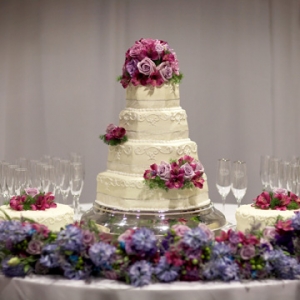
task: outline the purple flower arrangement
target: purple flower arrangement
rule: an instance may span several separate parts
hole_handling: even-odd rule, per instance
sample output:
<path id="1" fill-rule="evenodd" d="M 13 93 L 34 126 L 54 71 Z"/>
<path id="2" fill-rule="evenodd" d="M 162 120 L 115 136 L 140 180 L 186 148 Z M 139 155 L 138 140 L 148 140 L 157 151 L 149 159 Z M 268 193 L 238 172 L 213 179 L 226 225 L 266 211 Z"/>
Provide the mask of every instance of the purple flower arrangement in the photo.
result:
<path id="1" fill-rule="evenodd" d="M 279 220 L 274 227 L 266 227 L 261 231 L 253 230 L 246 233 L 238 232 L 231 229 L 215 237 L 213 232 L 205 225 L 201 223 L 195 228 L 187 227 L 184 222 L 173 225 L 162 240 L 158 240 L 154 233 L 148 228 L 141 228 L 129 229 L 116 238 L 108 234 L 100 233 L 93 222 L 85 223 L 77 223 L 68 225 L 58 233 L 51 232 L 43 225 L 28 222 L 7 220 L 0 222 L 0 271 L 8 277 L 25 276 L 30 273 L 43 275 L 50 274 L 58 274 L 70 279 L 76 280 L 87 279 L 94 276 L 123 281 L 137 287 L 145 286 L 153 282 L 198 281 L 220 280 L 224 281 L 264 279 L 268 278 L 289 279 L 300 279 L 300 212 L 291 219 L 286 221 Z"/>
<path id="2" fill-rule="evenodd" d="M 185 155 L 177 161 L 172 161 L 169 163 L 162 161 L 160 165 L 152 164 L 149 169 L 145 171 L 143 176 L 145 180 L 145 184 L 149 186 L 150 189 L 154 189 L 158 188 L 163 189 L 167 191 L 170 189 L 182 189 L 191 188 L 195 187 L 201 189 L 203 188 L 204 180 L 203 176 L 204 172 L 204 169 L 201 163 L 193 158 L 187 155 Z"/>
<path id="3" fill-rule="evenodd" d="M 253 206 L 260 209 L 265 209 L 265 210 L 269 209 L 276 210 L 296 210 L 300 208 L 300 198 L 295 194 L 291 192 L 284 189 L 277 189 L 273 191 L 264 191 L 259 195 L 257 197 L 254 201 Z"/>
<path id="4" fill-rule="evenodd" d="M 102 135 L 99 136 L 102 141 L 103 139 L 103 142 L 109 145 L 114 146 L 126 142 L 128 139 L 126 135 L 126 131 L 125 128 L 116 126 L 113 124 L 109 124 L 106 129 L 106 134 Z"/>
<path id="5" fill-rule="evenodd" d="M 144 86 L 149 85 L 156 87 L 168 82 L 179 83 L 183 76 L 179 71 L 179 67 L 177 57 L 173 49 L 171 49 L 167 42 L 155 39 L 145 39 L 143 38 L 138 41 L 130 48 L 127 51 L 125 55 L 125 61 L 122 70 L 122 75 L 117 78 L 125 89 L 130 83 L 135 86 L 140 85 Z"/>

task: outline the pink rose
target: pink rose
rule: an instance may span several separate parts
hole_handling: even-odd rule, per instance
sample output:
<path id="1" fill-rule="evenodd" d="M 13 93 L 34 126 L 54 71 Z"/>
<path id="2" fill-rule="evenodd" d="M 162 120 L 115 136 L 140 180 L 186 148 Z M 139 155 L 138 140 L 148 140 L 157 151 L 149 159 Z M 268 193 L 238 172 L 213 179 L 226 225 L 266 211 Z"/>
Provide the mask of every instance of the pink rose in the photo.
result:
<path id="1" fill-rule="evenodd" d="M 254 246 L 250 244 L 251 245 L 246 245 L 241 248 L 240 250 L 240 254 L 241 258 L 245 260 L 249 260 L 255 256 L 255 248 Z"/>
<path id="2" fill-rule="evenodd" d="M 155 42 L 155 49 L 159 55 L 163 52 L 165 48 L 163 44 L 159 43 L 161 42 L 157 40 Z"/>
<path id="3" fill-rule="evenodd" d="M 109 124 L 106 129 L 106 133 L 110 133 L 111 131 L 117 127 L 118 126 L 116 126 L 113 124 Z"/>
<path id="4" fill-rule="evenodd" d="M 172 226 L 171 229 L 173 229 L 175 232 L 175 234 L 181 237 L 188 231 L 191 230 L 188 226 L 180 224 L 176 224 Z"/>
<path id="5" fill-rule="evenodd" d="M 206 224 L 202 223 L 199 223 L 198 226 L 199 227 L 205 232 L 209 240 L 213 240 L 214 238 L 214 232 L 209 229 Z"/>
<path id="6" fill-rule="evenodd" d="M 132 57 L 136 58 L 140 57 L 141 53 L 142 55 L 144 51 L 144 47 L 141 43 L 137 42 L 130 48 L 129 53 L 129 55 Z"/>
<path id="7" fill-rule="evenodd" d="M 125 128 L 121 127 L 117 127 L 113 129 L 112 134 L 115 140 L 116 139 L 122 139 L 126 133 L 126 132 Z"/>
<path id="8" fill-rule="evenodd" d="M 26 187 L 25 192 L 28 196 L 35 197 L 38 193 L 39 195 L 39 190 L 36 188 L 27 188 Z"/>
<path id="9" fill-rule="evenodd" d="M 146 57 L 141 61 L 137 64 L 137 65 L 139 72 L 145 75 L 149 75 L 148 76 L 156 70 L 156 68 L 155 64 L 150 58 Z"/>
<path id="10" fill-rule="evenodd" d="M 263 230 L 263 237 L 268 240 L 270 240 L 274 239 L 276 234 L 276 230 L 275 227 L 270 226 L 266 226 Z"/>

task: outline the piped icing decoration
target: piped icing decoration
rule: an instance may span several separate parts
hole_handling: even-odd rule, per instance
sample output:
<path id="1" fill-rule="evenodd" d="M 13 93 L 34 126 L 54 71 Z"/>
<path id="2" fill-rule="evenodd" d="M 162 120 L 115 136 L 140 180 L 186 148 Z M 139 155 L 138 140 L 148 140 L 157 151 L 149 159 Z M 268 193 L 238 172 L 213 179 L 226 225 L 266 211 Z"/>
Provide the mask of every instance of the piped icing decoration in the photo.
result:
<path id="1" fill-rule="evenodd" d="M 44 210 L 57 207 L 57 205 L 54 201 L 55 197 L 52 192 L 45 193 L 40 191 L 36 188 L 27 188 L 22 191 L 20 195 L 16 195 L 11 198 L 9 202 L 9 205 L 11 209 L 19 211 L 28 210 Z"/>
<path id="2" fill-rule="evenodd" d="M 119 80 L 125 89 L 130 83 L 135 86 L 140 85 L 145 86 L 149 85 L 154 87 L 158 87 L 167 82 L 174 83 L 179 83 L 183 76 L 179 71 L 179 66 L 176 54 L 165 41 L 155 39 L 143 38 L 138 41 L 130 48 L 127 51 L 125 55 L 125 61 L 122 70 L 122 75 L 118 77 L 118 82 Z"/>
<path id="3" fill-rule="evenodd" d="M 103 142 L 109 145 L 114 146 L 121 144 L 127 141 L 128 139 L 126 135 L 126 131 L 125 128 L 121 127 L 119 127 L 113 124 L 109 124 L 106 129 L 106 134 L 102 135 L 99 136 L 100 139 L 104 141 Z"/>
<path id="4" fill-rule="evenodd" d="M 300 208 L 300 198 L 295 194 L 285 189 L 277 189 L 273 191 L 264 191 L 254 199 L 254 203 L 251 205 L 253 206 L 260 209 L 269 210 L 267 209 L 276 210 L 296 210 Z"/>
<path id="5" fill-rule="evenodd" d="M 203 188 L 204 180 L 203 176 L 204 172 L 204 169 L 201 163 L 190 156 L 186 155 L 177 160 L 171 160 L 169 164 L 163 161 L 158 165 L 156 164 L 152 164 L 149 169 L 144 172 L 145 184 L 149 186 L 150 189 L 160 188 L 167 191 L 170 189 L 182 189 L 191 188 L 195 187 L 201 189 Z"/>

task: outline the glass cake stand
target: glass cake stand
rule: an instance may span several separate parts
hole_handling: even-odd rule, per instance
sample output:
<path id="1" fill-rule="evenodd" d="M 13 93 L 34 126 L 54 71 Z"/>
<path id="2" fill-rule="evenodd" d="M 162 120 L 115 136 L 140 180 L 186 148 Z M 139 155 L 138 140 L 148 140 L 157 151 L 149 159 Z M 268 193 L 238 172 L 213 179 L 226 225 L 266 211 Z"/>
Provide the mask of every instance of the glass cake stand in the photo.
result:
<path id="1" fill-rule="evenodd" d="M 217 234 L 223 229 L 225 229 L 228 224 L 224 215 L 214 207 L 213 203 L 200 208 L 194 209 L 179 210 L 157 211 L 121 210 L 113 209 L 99 204 L 95 202 L 92 208 L 84 213 L 81 218 L 82 221 L 94 220 L 100 231 L 116 235 L 118 235 L 130 228 L 135 228 L 146 227 L 150 229 L 158 236 L 164 235 L 169 229 L 173 225 L 180 222 L 184 222 L 188 226 L 192 228 L 197 226 L 200 223 L 204 223 Z"/>

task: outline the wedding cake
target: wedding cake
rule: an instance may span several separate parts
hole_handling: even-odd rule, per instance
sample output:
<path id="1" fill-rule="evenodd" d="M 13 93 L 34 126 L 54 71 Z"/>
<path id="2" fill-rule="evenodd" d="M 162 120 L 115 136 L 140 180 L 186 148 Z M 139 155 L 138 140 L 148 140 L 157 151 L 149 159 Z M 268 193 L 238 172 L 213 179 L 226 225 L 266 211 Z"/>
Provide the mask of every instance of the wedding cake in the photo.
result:
<path id="1" fill-rule="evenodd" d="M 140 39 L 127 51 L 122 75 L 119 79 L 126 90 L 126 105 L 119 115 L 119 126 L 109 125 L 105 134 L 101 138 L 109 145 L 107 165 L 107 170 L 97 175 L 97 196 L 96 203 L 105 207 L 122 210 L 159 211 L 194 209 L 200 208 L 210 204 L 208 192 L 207 179 L 202 165 L 199 160 L 197 150 L 197 144 L 189 138 L 189 131 L 186 112 L 180 105 L 179 82 L 182 76 L 179 70 L 177 58 L 175 53 L 166 42 L 160 40 Z"/>
<path id="2" fill-rule="evenodd" d="M 242 205 L 236 210 L 236 217 L 237 225 L 236 229 L 243 232 L 252 228 L 258 229 L 262 229 L 268 226 L 272 226 L 279 220 L 277 219 L 286 220 L 292 218 L 296 212 L 298 212 L 300 208 L 300 200 L 297 195 L 291 192 L 281 189 L 276 190 L 268 192 L 267 190 L 263 192 L 254 199 L 254 204 Z"/>

